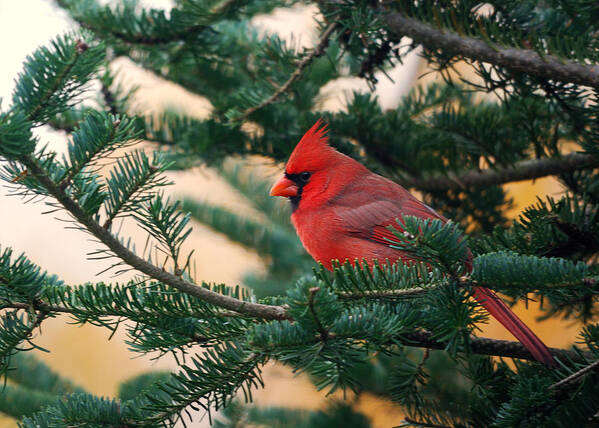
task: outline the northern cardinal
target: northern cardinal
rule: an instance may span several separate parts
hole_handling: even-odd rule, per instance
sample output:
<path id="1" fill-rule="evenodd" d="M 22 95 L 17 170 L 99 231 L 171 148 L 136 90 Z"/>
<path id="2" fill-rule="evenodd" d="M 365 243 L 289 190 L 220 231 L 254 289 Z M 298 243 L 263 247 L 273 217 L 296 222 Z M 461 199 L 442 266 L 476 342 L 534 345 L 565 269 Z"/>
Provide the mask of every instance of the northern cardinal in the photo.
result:
<path id="1" fill-rule="evenodd" d="M 355 260 L 365 260 L 371 267 L 373 261 L 410 261 L 410 256 L 404 252 L 391 248 L 387 239 L 397 239 L 385 226 L 392 225 L 398 227 L 396 219 L 408 214 L 424 219 L 439 219 L 446 222 L 445 218 L 413 196 L 401 186 L 368 170 L 365 166 L 329 146 L 325 127 L 319 119 L 304 135 L 293 151 L 286 165 L 285 174 L 275 183 L 270 192 L 272 196 L 288 197 L 291 203 L 292 211 L 291 219 L 303 245 L 311 256 L 331 271 L 333 260 L 348 261 L 353 264 Z M 474 298 L 525 346 L 537 360 L 552 368 L 556 363 L 546 346 L 510 309 L 494 292 L 481 286 L 475 286 Z M 471 259 L 465 263 L 471 270 Z"/>

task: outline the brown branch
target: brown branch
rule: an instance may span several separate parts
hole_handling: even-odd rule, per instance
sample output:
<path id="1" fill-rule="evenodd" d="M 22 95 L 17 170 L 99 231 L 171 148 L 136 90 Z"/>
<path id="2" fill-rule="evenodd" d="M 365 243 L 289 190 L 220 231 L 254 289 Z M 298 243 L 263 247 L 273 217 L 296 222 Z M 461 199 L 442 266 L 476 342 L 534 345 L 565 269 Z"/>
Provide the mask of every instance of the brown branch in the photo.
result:
<path id="1" fill-rule="evenodd" d="M 471 351 L 476 354 L 494 356 L 513 358 L 537 361 L 524 345 L 517 341 L 510 341 L 471 336 L 469 342 Z M 431 332 L 423 331 L 419 332 L 403 334 L 398 340 L 404 345 L 425 348 L 444 350 L 446 346 L 446 343 L 435 340 Z M 563 361 L 572 360 L 578 362 L 583 362 L 583 357 L 574 351 L 556 348 L 548 348 L 551 354 Z"/>
<path id="2" fill-rule="evenodd" d="M 513 341 L 494 339 L 482 337 L 470 336 L 469 343 L 471 353 L 475 354 L 500 357 L 505 358 L 512 358 L 533 361 L 537 361 L 526 347 L 519 341 Z M 428 349 L 445 350 L 447 345 L 445 342 L 439 341 L 433 338 L 433 333 L 426 331 L 417 331 L 415 332 L 405 333 L 393 338 L 389 344 L 395 344 L 400 343 L 406 346 Z M 562 361 L 571 361 L 584 363 L 587 359 L 593 358 L 593 354 L 587 352 L 581 353 L 571 350 L 555 348 L 548 348 L 550 353 Z M 327 338 L 323 338 L 321 334 L 315 335 L 314 339 L 309 341 L 303 342 L 303 344 L 313 344 L 329 340 L 354 340 L 363 341 L 364 337 L 356 337 L 350 334 L 337 334 L 334 332 L 328 332 Z M 268 349 L 262 350 L 267 353 L 271 351 Z M 256 346 L 253 342 L 249 344 Z"/>
<path id="3" fill-rule="evenodd" d="M 259 318 L 281 320 L 290 318 L 284 307 L 280 306 L 267 305 L 244 301 L 212 291 L 182 279 L 146 261 L 128 249 L 115 237 L 85 213 L 78 204 L 65 193 L 46 173 L 33 156 L 27 156 L 22 159 L 22 162 L 45 189 L 81 224 L 94 236 L 111 250 L 118 257 L 132 267 L 161 282 L 188 294 L 203 300 L 208 303 L 239 313 Z"/>
<path id="4" fill-rule="evenodd" d="M 428 286 L 426 287 L 414 287 L 401 289 L 383 290 L 375 290 L 360 292 L 337 292 L 337 298 L 344 300 L 358 300 L 366 298 L 407 298 L 425 294 L 434 289 L 438 286 Z"/>
<path id="5" fill-rule="evenodd" d="M 45 312 L 58 313 L 75 313 L 77 310 L 63 306 L 51 305 L 42 302 L 37 302 L 33 305 L 34 304 L 15 302 L 8 302 L 6 303 L 0 304 L 0 309 L 21 309 L 25 310 L 34 309 L 41 310 Z"/>
<path id="6" fill-rule="evenodd" d="M 558 382 L 550 386 L 549 389 L 559 389 L 575 381 L 589 373 L 594 370 L 597 370 L 599 367 L 599 360 L 598 360 L 578 371 Z"/>
<path id="7" fill-rule="evenodd" d="M 519 342 L 471 336 L 469 343 L 471 351 L 476 354 L 522 359 L 536 361 L 530 352 Z M 429 349 L 445 350 L 446 343 L 435 340 L 431 332 L 421 331 L 401 335 L 398 339 L 404 345 Z M 0 306 L 0 309 L 13 308 L 26 310 L 34 307 L 49 313 L 76 313 L 76 309 L 60 306 L 50 305 L 40 302 L 33 306 L 25 303 L 8 303 Z M 571 360 L 583 363 L 583 356 L 576 352 L 557 348 L 548 348 L 552 355 L 557 357 L 564 361 Z M 574 380 L 599 366 L 599 361 L 559 382 L 551 387 L 556 387 Z M 316 337 L 315 341 L 334 339 L 344 339 L 344 337 L 329 332 L 320 325 L 320 334 Z M 238 316 L 236 312 L 223 312 L 222 316 Z M 200 337 L 193 337 L 193 341 L 198 341 Z M 591 354 L 584 357 L 592 358 Z M 315 291 L 310 293 L 313 297 Z M 110 316 L 118 314 L 105 314 Z"/>
<path id="8" fill-rule="evenodd" d="M 415 178 L 411 177 L 397 178 L 398 182 L 406 187 L 415 188 L 426 191 L 460 190 L 470 187 L 486 187 L 511 182 L 528 180 L 553 175 L 558 175 L 582 169 L 591 169 L 599 167 L 599 157 L 580 153 L 573 153 L 557 158 L 544 158 L 521 161 L 512 166 L 499 169 L 486 169 L 479 171 L 469 171 L 459 174 L 439 175 Z"/>
<path id="9" fill-rule="evenodd" d="M 311 53 L 299 62 L 295 70 L 286 82 L 266 100 L 257 105 L 247 109 L 237 118 L 234 120 L 239 121 L 247 119 L 250 115 L 259 110 L 272 103 L 280 96 L 288 90 L 291 85 L 300 77 L 305 67 L 309 65 L 315 57 L 322 55 L 328 43 L 330 37 L 336 27 L 336 23 L 331 23 L 324 32 L 321 37 L 318 44 Z"/>
<path id="10" fill-rule="evenodd" d="M 88 313 L 87 308 L 75 307 L 69 307 L 58 305 L 51 305 L 41 301 L 37 302 L 33 305 L 28 303 L 8 301 L 4 303 L 0 303 L 0 310 L 5 309 L 30 310 L 32 309 L 39 310 L 50 313 L 58 313 L 71 314 Z M 132 316 L 139 317 L 150 315 L 156 315 L 155 311 L 154 313 L 146 312 L 148 313 L 129 311 L 121 311 L 117 308 L 115 308 L 111 311 L 105 311 L 101 313 L 94 313 L 94 315 L 101 316 L 124 317 L 131 318 Z M 231 311 L 220 311 L 209 314 L 211 317 L 228 318 L 233 318 L 242 317 L 243 315 L 237 312 Z M 200 318 L 205 318 L 206 316 L 202 314 L 192 313 L 188 313 L 189 316 Z"/>
<path id="11" fill-rule="evenodd" d="M 514 70 L 552 80 L 558 80 L 592 87 L 599 88 L 599 65 L 589 66 L 573 61 L 561 59 L 552 55 L 542 55 L 532 50 L 519 48 L 492 46 L 482 40 L 457 34 L 449 30 L 436 28 L 429 24 L 416 19 L 406 17 L 399 13 L 389 13 L 384 18 L 385 22 L 389 29 L 400 36 L 408 36 L 429 49 L 439 49 L 475 60 L 482 61 Z"/>

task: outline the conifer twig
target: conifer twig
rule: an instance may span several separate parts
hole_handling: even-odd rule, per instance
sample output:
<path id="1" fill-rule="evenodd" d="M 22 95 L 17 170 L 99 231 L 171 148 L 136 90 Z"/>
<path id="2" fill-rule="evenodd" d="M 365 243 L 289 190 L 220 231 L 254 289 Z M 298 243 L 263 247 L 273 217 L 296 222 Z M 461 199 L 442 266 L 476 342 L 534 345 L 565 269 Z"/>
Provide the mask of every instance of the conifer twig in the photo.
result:
<path id="1" fill-rule="evenodd" d="M 599 168 L 599 157 L 581 153 L 572 153 L 558 158 L 544 158 L 519 161 L 512 166 L 499 169 L 486 169 L 478 171 L 471 170 L 460 174 L 438 175 L 427 177 L 413 177 L 397 178 L 398 182 L 406 187 L 427 191 L 460 190 L 470 187 L 486 187 L 511 182 L 527 180 L 553 175 L 557 175 L 581 169 Z"/>
<path id="2" fill-rule="evenodd" d="M 522 359 L 534 361 L 536 360 L 525 346 L 521 342 L 471 336 L 469 342 L 471 351 L 476 354 L 502 357 Z M 444 350 L 446 347 L 446 343 L 435 340 L 431 332 L 424 331 L 402 334 L 398 341 L 408 346 Z M 554 356 L 563 360 L 570 360 L 582 362 L 582 358 L 578 353 L 568 350 L 556 348 L 548 348 L 550 353 Z"/>
<path id="3" fill-rule="evenodd" d="M 308 308 L 312 317 L 312 318 L 315 323 L 320 334 L 320 339 L 324 341 L 328 339 L 330 333 L 324 327 L 320 321 L 314 307 L 315 299 L 315 295 L 320 291 L 320 287 L 313 287 L 309 289 L 310 294 L 308 304 Z"/>
<path id="4" fill-rule="evenodd" d="M 408 36 L 430 49 L 438 49 L 478 61 L 483 61 L 499 66 L 552 80 L 558 80 L 592 87 L 599 88 L 599 65 L 588 66 L 581 63 L 556 57 L 552 55 L 541 55 L 533 50 L 498 46 L 492 46 L 480 39 L 460 35 L 447 29 L 436 28 L 429 24 L 413 18 L 406 17 L 399 13 L 389 13 L 384 18 L 385 22 L 391 31 L 401 36 Z"/>
<path id="5" fill-rule="evenodd" d="M 331 23 L 320 37 L 318 45 L 314 49 L 314 50 L 299 62 L 295 70 L 284 84 L 273 93 L 270 97 L 259 104 L 245 110 L 236 120 L 241 121 L 247 119 L 250 115 L 272 103 L 288 90 L 291 85 L 300 77 L 305 67 L 309 65 L 315 57 L 322 55 L 328 43 L 330 37 L 336 27 L 337 23 Z"/>
<path id="6" fill-rule="evenodd" d="M 56 183 L 50 178 L 34 157 L 28 155 L 23 158 L 22 162 L 45 189 L 82 225 L 94 236 L 111 250 L 118 257 L 132 267 L 159 281 L 169 285 L 183 292 L 203 300 L 208 303 L 239 313 L 264 319 L 276 319 L 281 320 L 290 318 L 283 306 L 267 305 L 240 300 L 223 294 L 217 293 L 182 279 L 146 261 L 131 251 L 97 222 L 87 215 L 77 203 Z"/>
<path id="7" fill-rule="evenodd" d="M 599 359 L 591 364 L 585 367 L 569 376 L 556 383 L 552 384 L 548 389 L 559 389 L 575 381 L 589 373 L 594 370 L 599 369 Z"/>
<path id="8" fill-rule="evenodd" d="M 55 314 L 73 314 L 86 313 L 86 308 L 79 308 L 56 305 L 51 305 L 41 301 L 34 304 L 19 302 L 10 302 L 0 303 L 0 310 L 5 309 L 30 310 L 33 309 Z M 212 314 L 214 317 L 227 318 L 234 318 L 243 316 L 242 314 L 232 311 L 219 311 Z M 100 313 L 94 313 L 94 315 L 101 316 L 126 316 L 122 313 L 120 313 L 116 308 L 113 312 L 107 311 Z M 148 315 L 147 313 L 137 312 L 132 315 L 139 316 Z M 188 315 L 193 316 L 202 317 L 202 315 L 191 313 Z"/>
<path id="9" fill-rule="evenodd" d="M 73 69 L 83 53 L 89 49 L 89 47 L 86 43 L 79 39 L 78 39 L 70 61 L 67 64 L 60 74 L 54 79 L 54 83 L 50 85 L 42 96 L 37 105 L 32 111 L 28 113 L 28 118 L 32 121 L 37 120 L 37 116 L 46 106 L 46 104 L 51 97 L 58 89 L 60 84 L 62 84 L 69 72 Z"/>
<path id="10" fill-rule="evenodd" d="M 375 290 L 360 292 L 340 292 L 336 293 L 339 299 L 348 300 L 357 300 L 365 298 L 407 298 L 425 294 L 437 288 L 437 286 L 429 286 L 425 287 L 415 287 L 399 289 L 385 290 Z"/>
<path id="11" fill-rule="evenodd" d="M 161 35 L 149 35 L 141 31 L 134 33 L 124 31 L 120 28 L 111 28 L 108 32 L 114 37 L 126 43 L 149 46 L 165 44 L 182 41 L 190 40 L 196 35 L 207 29 L 208 25 L 198 24 L 195 24 L 178 28 L 176 32 L 169 36 Z M 55 0 L 60 7 L 67 9 L 70 13 L 71 18 L 75 20 L 81 27 L 96 33 L 101 32 L 101 26 L 75 13 L 67 1 L 61 0 Z M 214 12 L 221 13 L 221 9 L 216 8 Z"/>
<path id="12" fill-rule="evenodd" d="M 5 303 L 0 303 L 0 309 L 21 309 L 25 310 L 36 309 L 41 310 L 45 312 L 52 313 L 75 313 L 74 309 L 63 306 L 54 305 L 50 305 L 43 302 L 36 302 L 35 305 L 27 303 L 15 302 L 7 302 Z"/>

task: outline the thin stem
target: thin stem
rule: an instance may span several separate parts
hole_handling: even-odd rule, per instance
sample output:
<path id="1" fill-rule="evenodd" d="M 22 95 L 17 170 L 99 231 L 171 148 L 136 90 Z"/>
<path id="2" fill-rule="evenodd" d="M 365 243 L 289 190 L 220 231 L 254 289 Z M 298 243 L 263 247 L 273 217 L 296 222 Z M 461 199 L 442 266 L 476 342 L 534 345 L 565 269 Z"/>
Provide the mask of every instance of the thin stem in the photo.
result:
<path id="1" fill-rule="evenodd" d="M 312 61 L 316 57 L 322 55 L 328 43 L 330 37 L 336 27 L 336 23 L 331 23 L 327 28 L 321 37 L 317 46 L 311 53 L 299 62 L 295 70 L 286 82 L 267 99 L 259 104 L 249 108 L 244 111 L 241 116 L 235 119 L 237 121 L 241 121 L 247 119 L 250 115 L 272 103 L 288 90 L 291 85 L 300 77 L 303 71 Z"/>
<path id="2" fill-rule="evenodd" d="M 417 177 L 395 178 L 399 183 L 406 187 L 427 191 L 462 190 L 471 187 L 486 187 L 511 182 L 533 179 L 553 175 L 557 175 L 583 169 L 599 168 L 599 157 L 580 153 L 573 153 L 557 158 L 548 158 L 534 159 L 517 162 L 513 166 L 500 169 L 487 169 L 479 171 L 469 171 L 459 174 L 437 175 L 429 177 Z"/>
<path id="3" fill-rule="evenodd" d="M 558 382 L 550 386 L 549 389 L 559 389 L 577 380 L 595 370 L 599 369 L 599 360 L 598 360 L 578 371 Z"/>
<path id="4" fill-rule="evenodd" d="M 402 289 L 386 290 L 375 290 L 360 292 L 338 292 L 337 297 L 344 300 L 357 300 L 365 298 L 406 298 L 418 296 L 429 292 L 437 288 L 437 286 L 431 286 L 427 287 L 415 287 Z"/>
<path id="5" fill-rule="evenodd" d="M 318 291 L 320 291 L 320 287 L 313 287 L 309 289 L 310 294 L 308 303 L 308 307 L 311 315 L 315 323 L 320 334 L 320 339 L 324 341 L 329 338 L 329 330 L 325 329 L 319 319 L 314 306 L 315 296 Z"/>
<path id="6" fill-rule="evenodd" d="M 536 358 L 529 351 L 521 342 L 495 339 L 482 337 L 470 336 L 469 341 L 470 353 L 474 354 L 526 360 L 537 362 Z M 392 344 L 400 343 L 406 346 L 435 350 L 445 350 L 447 346 L 445 342 L 434 339 L 432 332 L 426 331 L 416 331 L 401 334 L 401 335 L 393 338 Z M 584 362 L 594 356 L 590 353 L 581 353 L 570 350 L 555 348 L 548 348 L 551 354 L 563 361 Z M 343 335 L 330 332 L 326 340 L 340 340 L 344 341 L 349 339 L 359 341 L 363 341 L 365 337 L 355 337 L 347 334 Z M 319 334 L 312 340 L 294 344 L 288 346 L 294 346 L 312 344 L 324 341 Z M 268 353 L 269 349 L 263 349 L 264 352 Z"/>
<path id="7" fill-rule="evenodd" d="M 51 313 L 74 313 L 78 312 L 77 310 L 63 306 L 54 305 L 50 305 L 43 302 L 37 302 L 34 304 L 25 303 L 17 302 L 8 302 L 0 305 L 0 309 L 24 309 L 22 310 L 36 309 Z"/>
<path id="8" fill-rule="evenodd" d="M 429 24 L 416 19 L 406 17 L 399 13 L 389 13 L 384 18 L 386 24 L 390 30 L 398 35 L 410 37 L 430 49 L 438 49 L 478 61 L 482 61 L 513 70 L 553 80 L 557 80 L 574 83 L 599 89 L 599 66 L 589 66 L 573 61 L 561 59 L 552 55 L 542 55 L 532 50 L 519 48 L 492 46 L 482 40 L 457 34 L 447 29 L 436 28 Z"/>
<path id="9" fill-rule="evenodd" d="M 129 318 L 139 318 L 151 316 L 161 316 L 160 312 L 139 312 L 123 310 L 119 310 L 117 306 L 110 310 L 91 312 L 86 308 L 82 307 L 69 307 L 58 305 L 52 305 L 39 301 L 34 304 L 19 302 L 12 302 L 0 303 L 0 309 L 6 309 L 29 310 L 33 309 L 51 313 L 78 314 L 101 317 L 110 316 L 123 316 Z M 219 311 L 210 314 L 211 317 L 220 318 L 236 318 L 244 316 L 238 312 L 230 311 Z M 202 318 L 206 318 L 206 315 L 199 313 L 189 313 L 184 316 Z"/>
<path id="10" fill-rule="evenodd" d="M 471 336 L 469 342 L 471 351 L 476 354 L 503 357 L 513 358 L 536 361 L 528 349 L 521 343 L 517 341 L 510 341 Z M 425 331 L 407 333 L 402 335 L 399 339 L 400 342 L 408 346 L 443 350 L 446 348 L 446 344 L 433 338 L 433 333 Z M 548 348 L 550 353 L 554 356 L 564 361 L 571 360 L 578 362 L 584 361 L 578 352 L 556 348 Z"/>

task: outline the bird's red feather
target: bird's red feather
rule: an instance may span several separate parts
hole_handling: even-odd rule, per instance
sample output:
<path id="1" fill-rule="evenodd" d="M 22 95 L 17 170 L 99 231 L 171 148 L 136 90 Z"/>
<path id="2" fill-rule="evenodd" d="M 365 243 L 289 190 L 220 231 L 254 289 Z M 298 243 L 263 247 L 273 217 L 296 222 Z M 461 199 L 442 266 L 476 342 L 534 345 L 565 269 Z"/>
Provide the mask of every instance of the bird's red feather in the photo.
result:
<path id="1" fill-rule="evenodd" d="M 304 246 L 315 259 L 331 270 L 333 260 L 346 261 L 365 260 L 370 266 L 375 259 L 383 263 L 410 260 L 410 256 L 404 252 L 391 248 L 387 239 L 395 239 L 394 235 L 386 227 L 390 225 L 398 227 L 396 220 L 404 215 L 410 215 L 425 219 L 439 219 L 446 222 L 445 218 L 417 199 L 401 186 L 379 175 L 373 173 L 353 159 L 338 152 L 329 146 L 325 130 L 318 121 L 304 136 L 293 151 L 286 167 L 286 173 L 290 175 L 310 172 L 310 180 L 302 186 L 299 203 L 292 215 L 292 221 Z M 555 362 L 548 349 L 543 343 L 509 308 L 495 293 L 483 287 L 474 287 L 474 297 L 482 306 L 527 347 L 534 357 L 548 366 L 555 366 Z M 465 264 L 471 268 L 471 259 Z"/>

